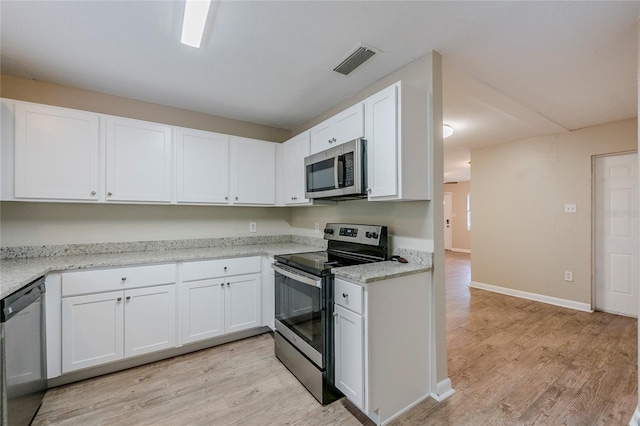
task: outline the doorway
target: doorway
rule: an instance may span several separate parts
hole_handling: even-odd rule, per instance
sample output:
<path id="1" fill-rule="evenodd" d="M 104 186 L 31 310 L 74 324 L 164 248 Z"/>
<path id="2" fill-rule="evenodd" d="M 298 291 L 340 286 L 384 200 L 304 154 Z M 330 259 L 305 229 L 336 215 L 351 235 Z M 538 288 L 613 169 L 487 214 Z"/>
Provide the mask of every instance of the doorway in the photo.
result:
<path id="1" fill-rule="evenodd" d="M 444 239 L 444 246 L 445 250 L 452 250 L 452 211 L 453 213 L 452 204 L 452 192 L 444 192 L 444 228 L 445 232 Z"/>
<path id="2" fill-rule="evenodd" d="M 637 194 L 638 180 L 638 166 L 637 153 L 620 154 L 594 157 L 594 233 L 593 268 L 594 306 L 595 310 L 635 317 L 638 316 L 638 200 Z"/>

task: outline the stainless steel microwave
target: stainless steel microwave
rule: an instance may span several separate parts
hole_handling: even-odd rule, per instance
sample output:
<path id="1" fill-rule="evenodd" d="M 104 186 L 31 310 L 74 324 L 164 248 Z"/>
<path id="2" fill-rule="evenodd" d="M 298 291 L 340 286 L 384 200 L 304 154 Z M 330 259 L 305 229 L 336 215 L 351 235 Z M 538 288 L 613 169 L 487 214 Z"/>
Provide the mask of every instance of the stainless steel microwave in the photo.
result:
<path id="1" fill-rule="evenodd" d="M 367 179 L 366 164 L 366 139 L 355 139 L 305 158 L 305 178 L 306 198 L 312 199 L 325 198 L 335 199 L 360 198 L 366 196 Z"/>

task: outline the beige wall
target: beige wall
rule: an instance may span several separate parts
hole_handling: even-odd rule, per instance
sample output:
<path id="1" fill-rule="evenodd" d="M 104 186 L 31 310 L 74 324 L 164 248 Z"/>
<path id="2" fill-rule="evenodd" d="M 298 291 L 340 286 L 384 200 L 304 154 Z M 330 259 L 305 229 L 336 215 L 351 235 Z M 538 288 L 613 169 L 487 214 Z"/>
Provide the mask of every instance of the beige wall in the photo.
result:
<path id="1" fill-rule="evenodd" d="M 591 305 L 592 173 L 592 155 L 637 150 L 637 119 L 631 119 L 556 135 L 541 137 L 473 150 L 471 156 L 473 166 L 471 183 L 472 195 L 472 281 L 553 297 Z M 564 214 L 564 203 L 577 204 L 577 214 Z M 574 282 L 564 282 L 564 271 L 573 271 Z"/>
<path id="2" fill-rule="evenodd" d="M 1 202 L 0 207 L 0 244 L 4 247 L 23 245 L 66 244 L 170 240 L 263 235 L 286 235 L 291 233 L 289 208 L 231 207 L 195 206 L 76 204 L 12 202 Z M 257 233 L 249 233 L 249 224 L 252 220 L 257 223 Z"/>
<path id="3" fill-rule="evenodd" d="M 0 93 L 1 97 L 95 112 L 179 126 L 277 142 L 283 142 L 291 136 L 291 131 L 206 114 L 122 97 L 105 94 L 77 88 L 40 81 L 26 79 L 5 75 L 0 75 Z"/>
<path id="4" fill-rule="evenodd" d="M 470 192 L 470 182 L 467 181 L 454 184 L 444 184 L 444 192 L 452 192 L 452 250 L 471 250 L 471 231 L 467 230 L 467 224 L 466 220 L 467 214 L 467 196 Z"/>

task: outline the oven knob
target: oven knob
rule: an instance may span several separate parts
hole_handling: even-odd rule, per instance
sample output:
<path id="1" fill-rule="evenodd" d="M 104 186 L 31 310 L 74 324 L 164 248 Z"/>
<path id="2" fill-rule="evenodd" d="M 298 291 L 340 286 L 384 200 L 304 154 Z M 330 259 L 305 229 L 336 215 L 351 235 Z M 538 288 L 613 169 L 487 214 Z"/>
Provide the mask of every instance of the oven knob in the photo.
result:
<path id="1" fill-rule="evenodd" d="M 371 233 L 371 238 L 377 239 L 378 237 L 378 233 L 374 232 Z"/>
<path id="2" fill-rule="evenodd" d="M 366 232 L 365 235 L 366 238 L 372 238 L 372 236 L 371 232 Z"/>
<path id="3" fill-rule="evenodd" d="M 334 230 L 330 228 L 325 228 L 324 231 L 325 234 L 333 234 L 334 232 Z"/>

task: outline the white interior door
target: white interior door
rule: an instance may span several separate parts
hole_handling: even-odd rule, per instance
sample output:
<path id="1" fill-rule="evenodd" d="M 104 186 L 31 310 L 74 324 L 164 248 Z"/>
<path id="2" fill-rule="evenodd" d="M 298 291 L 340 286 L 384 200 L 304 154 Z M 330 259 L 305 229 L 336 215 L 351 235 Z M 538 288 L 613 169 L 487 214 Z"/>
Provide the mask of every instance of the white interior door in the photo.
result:
<path id="1" fill-rule="evenodd" d="M 445 232 L 444 239 L 444 244 L 445 250 L 452 250 L 452 192 L 444 192 L 444 228 Z"/>
<path id="2" fill-rule="evenodd" d="M 595 310 L 637 317 L 638 311 L 638 290 L 637 286 L 638 266 L 638 248 L 637 153 L 621 155 L 598 157 L 595 164 L 595 272 Z"/>

